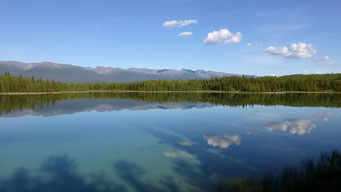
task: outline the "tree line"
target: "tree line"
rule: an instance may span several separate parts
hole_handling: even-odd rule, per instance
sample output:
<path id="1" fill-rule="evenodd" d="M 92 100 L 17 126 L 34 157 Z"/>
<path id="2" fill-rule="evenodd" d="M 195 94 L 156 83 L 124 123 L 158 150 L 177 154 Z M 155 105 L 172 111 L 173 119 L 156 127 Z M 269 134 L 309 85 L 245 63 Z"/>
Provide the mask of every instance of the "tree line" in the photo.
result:
<path id="1" fill-rule="evenodd" d="M 341 74 L 299 75 L 291 75 L 278 77 L 266 76 L 262 77 L 236 76 L 207 79 L 177 80 L 153 80 L 123 83 L 103 83 L 99 82 L 91 83 L 78 83 L 56 82 L 52 80 L 44 80 L 41 78 L 13 76 L 6 72 L 4 75 L 0 75 L 0 92 L 49 92 L 72 91 L 90 91 L 94 90 L 103 91 L 223 91 L 254 92 L 273 92 L 296 91 L 310 91 L 315 92 L 322 91 L 341 92 Z"/>
<path id="2" fill-rule="evenodd" d="M 195 92 L 90 92 L 82 93 L 43 94 L 36 94 L 6 95 L 0 96 L 0 114 L 9 114 L 14 110 L 23 110 L 27 108 L 38 109 L 45 109 L 54 106 L 58 101 L 65 100 L 90 99 L 126 99 L 147 102 L 154 102 L 158 103 L 175 102 L 208 103 L 214 105 L 218 105 L 234 107 L 247 107 L 256 105 L 273 106 L 280 105 L 298 107 L 341 107 L 341 94 L 322 93 L 308 94 L 298 94 L 294 93 L 280 94 L 249 94 L 237 93 Z"/>

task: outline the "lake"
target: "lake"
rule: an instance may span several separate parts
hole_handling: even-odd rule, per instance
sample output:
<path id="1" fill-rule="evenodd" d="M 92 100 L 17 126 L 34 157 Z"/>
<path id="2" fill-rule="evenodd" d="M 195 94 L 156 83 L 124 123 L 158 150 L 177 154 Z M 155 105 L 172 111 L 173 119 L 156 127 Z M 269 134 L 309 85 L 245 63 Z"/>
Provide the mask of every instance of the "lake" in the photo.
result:
<path id="1" fill-rule="evenodd" d="M 289 165 L 296 165 L 306 158 L 318 158 L 321 153 L 341 148 L 341 94 L 244 94 L 210 93 L 81 93 L 77 94 L 25 95 L 0 95 L 0 190 L 16 192 L 35 191 L 188 191 L 207 191 L 214 190 L 215 182 L 227 178 L 258 176 L 270 171 L 276 173 L 282 168 Z"/>

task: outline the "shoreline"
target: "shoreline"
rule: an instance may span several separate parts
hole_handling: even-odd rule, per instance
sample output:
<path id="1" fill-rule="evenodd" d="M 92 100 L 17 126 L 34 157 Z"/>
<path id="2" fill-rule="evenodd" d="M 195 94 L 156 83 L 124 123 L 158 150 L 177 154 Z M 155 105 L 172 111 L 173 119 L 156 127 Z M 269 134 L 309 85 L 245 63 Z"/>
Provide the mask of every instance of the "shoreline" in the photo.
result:
<path id="1" fill-rule="evenodd" d="M 341 94 L 341 92 L 323 91 L 315 91 L 317 92 L 311 91 L 293 91 L 273 92 L 250 92 L 230 91 L 137 91 L 117 90 L 113 91 L 99 90 L 91 90 L 87 91 L 71 91 L 51 92 L 10 92 L 0 93 L 0 95 L 36 95 L 57 94 L 67 94 L 88 93 L 216 93 L 237 94 Z"/>

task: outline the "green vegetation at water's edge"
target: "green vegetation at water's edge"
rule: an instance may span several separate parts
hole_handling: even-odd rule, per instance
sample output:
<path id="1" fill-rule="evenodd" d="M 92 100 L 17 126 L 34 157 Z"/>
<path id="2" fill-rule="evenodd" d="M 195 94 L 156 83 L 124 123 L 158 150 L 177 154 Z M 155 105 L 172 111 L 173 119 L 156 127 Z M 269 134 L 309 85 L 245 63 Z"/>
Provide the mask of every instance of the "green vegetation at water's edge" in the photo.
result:
<path id="1" fill-rule="evenodd" d="M 9 113 L 13 110 L 22 110 L 26 108 L 41 108 L 46 107 L 49 105 L 53 105 L 57 102 L 63 100 L 90 99 L 127 99 L 148 102 L 159 102 L 157 103 L 173 102 L 210 103 L 215 105 L 230 106 L 241 106 L 264 105 L 269 106 L 280 105 L 300 107 L 341 107 L 341 94 L 332 94 L 328 93 L 320 94 L 317 93 L 313 94 L 306 94 L 302 93 L 298 94 L 291 93 L 285 94 L 244 94 L 222 93 L 214 93 L 182 92 L 90 92 L 88 93 L 58 94 L 9 95 L 0 95 L 0 113 Z"/>
<path id="2" fill-rule="evenodd" d="M 306 75 L 294 75 L 278 77 L 235 77 L 237 76 L 209 79 L 177 80 L 152 80 L 127 83 L 67 83 L 44 80 L 41 78 L 38 79 L 22 77 L 15 77 L 7 73 L 0 76 L 0 93 L 13 92 L 50 92 L 73 91 L 87 91 L 91 90 L 114 91 L 219 91 L 258 92 L 279 92 L 296 91 L 319 92 L 341 92 L 341 74 Z"/>
<path id="3" fill-rule="evenodd" d="M 250 178 L 244 179 L 242 178 L 222 181 L 218 184 L 217 188 L 219 192 L 264 192 L 305 192 L 303 191 L 335 192 L 340 191 L 341 187 L 341 152 L 336 150 L 329 154 L 323 153 L 317 162 L 311 159 L 304 160 L 300 166 L 294 167 L 287 167 L 282 170 L 279 175 L 276 175 L 269 173 L 261 178 Z"/>

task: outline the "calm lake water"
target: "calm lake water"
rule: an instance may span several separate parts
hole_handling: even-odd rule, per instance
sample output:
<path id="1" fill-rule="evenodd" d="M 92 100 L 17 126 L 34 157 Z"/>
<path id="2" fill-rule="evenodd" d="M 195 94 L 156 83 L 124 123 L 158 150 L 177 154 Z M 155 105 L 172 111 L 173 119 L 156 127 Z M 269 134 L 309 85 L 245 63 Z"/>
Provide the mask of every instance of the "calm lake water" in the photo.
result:
<path id="1" fill-rule="evenodd" d="M 261 175 L 268 171 L 277 172 L 283 167 L 289 165 L 296 165 L 308 157 L 317 158 L 321 153 L 341 148 L 341 101 L 338 95 L 295 94 L 281 95 L 184 94 L 160 94 L 150 95 L 142 94 L 107 94 L 0 96 L 0 191 L 24 192 L 29 191 L 184 191 L 203 191 L 214 190 L 214 183 L 224 178 L 244 177 Z"/>

